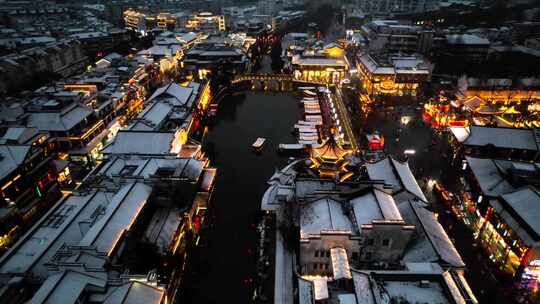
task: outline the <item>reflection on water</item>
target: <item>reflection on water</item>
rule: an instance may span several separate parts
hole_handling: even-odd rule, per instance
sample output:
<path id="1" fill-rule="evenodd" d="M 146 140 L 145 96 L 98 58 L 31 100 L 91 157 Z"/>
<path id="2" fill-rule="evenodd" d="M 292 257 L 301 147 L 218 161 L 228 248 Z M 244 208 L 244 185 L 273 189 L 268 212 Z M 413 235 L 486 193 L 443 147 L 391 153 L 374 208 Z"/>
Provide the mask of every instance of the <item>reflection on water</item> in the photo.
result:
<path id="1" fill-rule="evenodd" d="M 288 157 L 275 153 L 279 143 L 295 143 L 295 138 L 291 132 L 293 125 L 301 117 L 297 101 L 293 95 L 282 93 L 248 92 L 227 97 L 220 104 L 217 120 L 210 128 L 206 140 L 205 149 L 212 161 L 212 165 L 218 168 L 218 176 L 208 218 L 210 224 L 201 248 L 192 257 L 184 288 L 184 299 L 180 303 L 248 303 L 252 294 L 250 279 L 255 276 L 256 225 L 259 219 L 260 200 L 267 186 L 266 182 L 276 169 L 285 166 Z M 250 147 L 257 137 L 268 138 L 261 153 L 254 153 Z"/>

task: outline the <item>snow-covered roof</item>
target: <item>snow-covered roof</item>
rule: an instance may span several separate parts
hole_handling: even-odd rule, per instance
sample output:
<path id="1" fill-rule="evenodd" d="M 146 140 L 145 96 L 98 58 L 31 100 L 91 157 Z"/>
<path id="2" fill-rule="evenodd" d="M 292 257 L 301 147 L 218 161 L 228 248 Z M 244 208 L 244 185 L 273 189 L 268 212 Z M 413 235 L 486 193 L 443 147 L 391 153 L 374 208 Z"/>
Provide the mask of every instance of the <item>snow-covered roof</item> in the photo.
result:
<path id="1" fill-rule="evenodd" d="M 299 304 L 312 304 L 313 302 L 313 285 L 311 281 L 307 281 L 301 278 L 298 278 L 298 286 L 299 300 Z"/>
<path id="2" fill-rule="evenodd" d="M 493 200 L 489 202 L 494 208 L 498 215 L 501 216 L 511 229 L 529 246 L 531 246 L 540 240 L 540 194 L 536 188 L 532 186 L 528 186 L 518 190 L 502 195 L 500 200 Z"/>
<path id="3" fill-rule="evenodd" d="M 137 118 L 134 122 L 130 127 L 131 130 L 158 130 L 169 115 L 171 113 L 173 106 L 167 103 L 160 102 L 156 102 L 147 106 L 143 112 L 139 114 Z"/>
<path id="4" fill-rule="evenodd" d="M 391 157 L 389 157 L 374 163 L 365 164 L 370 180 L 381 180 L 385 182 L 385 184 L 393 186 L 393 193 L 396 194 L 405 191 L 410 193 L 422 201 L 427 202 L 427 199 L 418 184 L 407 162 L 401 162 L 396 160 Z"/>
<path id="5" fill-rule="evenodd" d="M 70 196 L 63 199 L 56 203 L 41 220 L 30 229 L 0 260 L 0 273 L 7 273 L 22 274 L 30 271 L 37 276 L 45 276 L 48 272 L 47 268 L 44 264 L 50 261 L 56 253 L 58 249 L 67 244 L 75 245 L 84 237 L 84 233 L 81 227 L 88 227 L 89 223 L 94 219 L 101 209 L 106 207 L 115 194 L 111 192 L 99 191 Z"/>
<path id="6" fill-rule="evenodd" d="M 329 232 L 341 232 L 350 233 L 352 229 L 352 225 L 348 217 L 344 213 L 340 203 L 332 199 L 324 198 L 311 203 L 306 204 L 301 210 L 300 221 L 300 233 L 302 238 L 308 238 L 313 235 L 317 236 L 326 231 Z"/>
<path id="7" fill-rule="evenodd" d="M 508 178 L 510 171 L 513 167 L 518 167 L 522 170 L 526 170 L 534 173 L 538 167 L 534 164 L 522 162 L 518 162 L 503 160 L 497 160 L 491 159 L 470 157 L 466 156 L 465 158 L 469 166 L 484 195 L 495 197 L 516 190 L 509 181 Z"/>
<path id="8" fill-rule="evenodd" d="M 129 231 L 131 227 L 131 223 L 135 222 L 139 213 L 145 205 L 152 191 L 152 186 L 141 183 L 131 183 L 122 187 L 111 200 L 107 207 L 105 213 L 87 232 L 79 244 L 81 246 L 93 246 L 100 252 L 109 254 L 114 249 L 118 241 L 122 236 L 124 232 Z"/>
<path id="9" fill-rule="evenodd" d="M 410 201 L 400 203 L 399 208 L 401 213 L 408 223 L 415 224 L 418 235 L 409 246 L 403 257 L 403 262 L 442 262 L 455 267 L 464 267 L 465 265 L 459 254 L 440 223 L 437 220 L 432 212 L 428 210 L 419 202 Z"/>
<path id="10" fill-rule="evenodd" d="M 111 143 L 102 150 L 102 154 L 128 154 L 151 155 L 166 155 L 171 153 L 172 143 L 175 137 L 175 133 L 171 132 L 156 132 L 124 130 L 120 130 L 117 134 L 112 143 Z"/>
<path id="11" fill-rule="evenodd" d="M 167 98 L 167 99 L 171 98 L 177 101 L 173 104 L 181 106 L 185 105 L 187 106 L 191 96 L 194 92 L 194 88 L 181 86 L 173 82 L 163 87 L 157 89 L 152 96 L 145 102 L 151 102 L 157 99 L 163 98 Z"/>
<path id="12" fill-rule="evenodd" d="M 453 303 L 447 297 L 442 285 L 435 281 L 429 281 L 425 280 L 421 286 L 419 281 L 400 281 L 384 280 L 384 288 L 390 297 L 395 299 L 399 298 L 408 303 L 428 303 L 449 304 Z"/>
<path id="13" fill-rule="evenodd" d="M 348 65 L 347 61 L 343 58 L 321 57 L 303 57 L 298 55 L 294 55 L 292 59 L 292 65 L 315 66 L 334 66 L 346 68 Z"/>
<path id="14" fill-rule="evenodd" d="M 91 273 L 83 273 L 71 270 L 68 270 L 49 276 L 37 291 L 32 298 L 31 303 L 39 304 L 44 303 L 77 303 L 82 294 L 89 289 L 96 290 L 104 290 L 107 284 L 107 281 L 103 274 Z"/>
<path id="15" fill-rule="evenodd" d="M 177 230 L 183 219 L 181 210 L 176 206 L 171 207 L 158 207 L 153 216 L 144 235 L 148 242 L 156 245 L 159 251 L 165 254 L 168 250 L 176 234 Z"/>
<path id="16" fill-rule="evenodd" d="M 23 164 L 31 148 L 31 145 L 7 145 L 3 144 L 5 145 L 0 145 L 0 179 L 4 178 L 16 170 L 20 166 Z"/>
<path id="17" fill-rule="evenodd" d="M 380 190 L 373 188 L 374 190 L 355 198 L 350 201 L 359 231 L 362 231 L 362 225 L 371 224 L 376 220 L 402 221 L 403 219 L 392 196 Z"/>
<path id="18" fill-rule="evenodd" d="M 356 296 L 358 303 L 367 304 L 376 304 L 374 297 L 374 291 L 372 285 L 370 281 L 371 279 L 369 275 L 361 272 L 353 271 L 352 274 L 353 280 Z"/>
<path id="19" fill-rule="evenodd" d="M 27 126 L 36 128 L 42 131 L 68 131 L 70 130 L 84 121 L 94 113 L 92 109 L 82 105 L 75 104 L 60 112 L 40 112 L 30 113 L 27 122 Z"/>
<path id="20" fill-rule="evenodd" d="M 328 283 L 326 278 L 317 278 L 313 280 L 313 297 L 315 301 L 319 301 L 321 300 L 328 299 L 329 297 Z"/>
<path id="21" fill-rule="evenodd" d="M 474 146 L 480 146 L 493 145 L 498 148 L 517 149 L 523 150 L 538 151 L 538 140 L 535 135 L 534 130 L 530 129 L 505 128 L 474 126 L 470 126 L 468 127 L 454 127 L 450 129 L 454 135 L 459 141 L 465 145 Z"/>
<path id="22" fill-rule="evenodd" d="M 135 281 L 130 282 L 116 288 L 111 288 L 111 292 L 107 296 L 103 304 L 157 304 L 161 303 L 165 290 L 157 288 L 141 282 Z"/>
<path id="23" fill-rule="evenodd" d="M 490 41 L 488 39 L 474 35 L 470 34 L 451 34 L 453 35 L 448 35 L 446 36 L 448 44 L 455 44 L 476 45 L 481 45 L 488 46 L 490 45 Z"/>
<path id="24" fill-rule="evenodd" d="M 35 128 L 19 127 L 13 126 L 7 128 L 6 132 L 2 135 L 0 139 L 0 143 L 7 143 L 7 142 L 20 144 L 33 143 L 29 140 L 36 139 L 40 132 Z"/>
<path id="25" fill-rule="evenodd" d="M 330 250 L 332 266 L 333 274 L 334 279 L 351 279 L 352 277 L 346 250 L 343 248 L 332 248 Z"/>
<path id="26" fill-rule="evenodd" d="M 104 175 L 110 177 L 141 177 L 148 178 L 157 173 L 160 168 L 165 168 L 174 169 L 176 177 L 185 178 L 191 181 L 197 181 L 199 178 L 204 168 L 204 162 L 193 158 L 176 158 L 156 157 L 157 156 L 149 158 L 133 158 L 115 157 L 106 163 L 96 175 Z"/>

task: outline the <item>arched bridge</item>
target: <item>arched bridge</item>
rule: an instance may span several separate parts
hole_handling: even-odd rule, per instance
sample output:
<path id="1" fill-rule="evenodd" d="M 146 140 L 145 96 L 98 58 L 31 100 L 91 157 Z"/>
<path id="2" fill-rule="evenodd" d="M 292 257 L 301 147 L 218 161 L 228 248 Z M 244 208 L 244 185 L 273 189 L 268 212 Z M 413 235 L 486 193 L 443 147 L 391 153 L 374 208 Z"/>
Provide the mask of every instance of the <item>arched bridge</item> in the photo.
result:
<path id="1" fill-rule="evenodd" d="M 230 84 L 237 85 L 244 83 L 251 83 L 251 90 L 269 90 L 290 91 L 294 89 L 295 85 L 302 85 L 306 84 L 313 85 L 326 85 L 326 83 L 313 82 L 309 81 L 301 80 L 295 78 L 290 74 L 244 74 L 240 75 L 236 75 L 232 80 Z"/>
<path id="2" fill-rule="evenodd" d="M 241 75 L 236 75 L 230 83 L 235 84 L 244 81 L 273 81 L 271 80 L 278 81 L 292 81 L 294 80 L 292 76 L 293 75 L 285 74 L 245 74 Z"/>

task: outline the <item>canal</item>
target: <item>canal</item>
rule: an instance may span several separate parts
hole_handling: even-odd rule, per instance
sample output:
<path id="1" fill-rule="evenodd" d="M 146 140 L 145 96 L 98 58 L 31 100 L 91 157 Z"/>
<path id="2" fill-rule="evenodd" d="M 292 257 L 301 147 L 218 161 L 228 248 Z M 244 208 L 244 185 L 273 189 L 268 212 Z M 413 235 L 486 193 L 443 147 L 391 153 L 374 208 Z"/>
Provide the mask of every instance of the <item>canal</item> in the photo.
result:
<path id="1" fill-rule="evenodd" d="M 282 168 L 287 162 L 287 156 L 279 155 L 276 151 L 278 143 L 295 143 L 295 138 L 291 132 L 292 126 L 300 117 L 300 109 L 294 95 L 285 93 L 261 92 L 250 91 L 225 97 L 220 103 L 216 122 L 209 129 L 205 141 L 205 150 L 212 161 L 212 165 L 218 168 L 218 174 L 213 195 L 207 217 L 208 221 L 204 237 L 195 251 L 190 257 L 180 303 L 251 303 L 256 273 L 256 247 L 257 235 L 256 226 L 260 219 L 260 200 L 267 187 L 266 181 L 270 178 L 276 168 Z M 265 137 L 267 141 L 261 153 L 253 153 L 251 145 L 258 137 Z"/>

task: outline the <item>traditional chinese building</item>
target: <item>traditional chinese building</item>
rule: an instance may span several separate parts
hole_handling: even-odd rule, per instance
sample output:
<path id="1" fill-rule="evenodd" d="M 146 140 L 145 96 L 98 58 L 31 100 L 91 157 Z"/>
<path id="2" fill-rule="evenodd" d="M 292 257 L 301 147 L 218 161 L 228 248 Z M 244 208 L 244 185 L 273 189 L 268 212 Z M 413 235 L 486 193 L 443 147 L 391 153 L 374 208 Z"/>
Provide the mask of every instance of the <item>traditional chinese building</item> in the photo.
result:
<path id="1" fill-rule="evenodd" d="M 321 178 L 325 178 L 338 179 L 342 181 L 347 179 L 353 174 L 346 169 L 349 162 L 346 158 L 346 156 L 352 155 L 353 151 L 343 147 L 331 136 L 323 142 L 324 143 L 317 147 L 312 148 L 310 152 L 310 159 L 312 163 L 311 168 L 316 169 Z"/>

